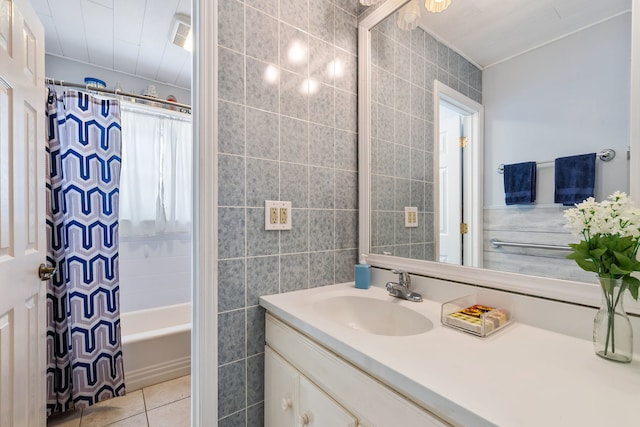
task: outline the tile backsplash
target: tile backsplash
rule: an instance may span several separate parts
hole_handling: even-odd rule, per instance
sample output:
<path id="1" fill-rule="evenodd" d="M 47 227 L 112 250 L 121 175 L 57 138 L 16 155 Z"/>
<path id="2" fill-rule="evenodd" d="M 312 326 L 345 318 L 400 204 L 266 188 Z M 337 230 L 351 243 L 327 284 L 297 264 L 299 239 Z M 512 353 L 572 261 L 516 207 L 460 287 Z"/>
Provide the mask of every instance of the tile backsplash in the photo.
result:
<path id="1" fill-rule="evenodd" d="M 258 304 L 258 296 L 353 280 L 353 267 L 357 260 L 358 225 L 357 136 L 357 16 L 360 7 L 357 0 L 244 0 L 219 0 L 219 128 L 218 133 L 219 213 L 219 426 L 259 426 L 263 424 L 264 330 L 264 311 Z M 264 231 L 264 204 L 265 200 L 292 201 L 292 231 Z"/>

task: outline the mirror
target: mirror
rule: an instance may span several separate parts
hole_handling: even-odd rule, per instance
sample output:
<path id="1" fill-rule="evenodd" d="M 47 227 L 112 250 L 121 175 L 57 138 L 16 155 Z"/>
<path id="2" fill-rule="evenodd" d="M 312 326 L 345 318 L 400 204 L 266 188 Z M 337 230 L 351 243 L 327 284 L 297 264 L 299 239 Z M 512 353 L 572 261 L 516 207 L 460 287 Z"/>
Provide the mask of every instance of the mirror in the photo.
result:
<path id="1" fill-rule="evenodd" d="M 631 1 L 616 2 L 622 9 L 563 34 L 554 21 L 549 20 L 552 37 L 502 57 L 494 50 L 477 53 L 458 51 L 453 46 L 466 46 L 462 29 L 451 31 L 452 43 L 444 38 L 449 25 L 436 23 L 441 15 L 458 13 L 457 22 L 465 22 L 465 30 L 481 39 L 492 30 L 466 22 L 475 7 L 467 2 L 454 2 L 446 12 L 424 16 L 420 24 L 426 27 L 404 32 L 397 26 L 397 11 L 406 2 L 389 0 L 360 21 L 360 150 L 361 202 L 360 219 L 361 252 L 368 253 L 370 264 L 382 267 L 403 268 L 412 272 L 559 299 L 597 305 L 599 296 L 593 292 L 594 278 L 565 258 L 566 252 L 545 246 L 561 247 L 578 240 L 564 229 L 563 205 L 553 203 L 553 159 L 613 148 L 618 156 L 610 162 L 596 161 L 596 198 L 601 199 L 616 190 L 630 191 L 628 149 L 630 145 L 630 109 Z M 471 177 L 477 188 L 463 189 L 477 198 L 459 205 L 463 223 L 477 225 L 470 233 L 476 241 L 472 246 L 461 236 L 463 252 L 458 265 L 445 265 L 440 249 L 442 220 L 452 218 L 442 210 L 450 191 L 443 191 L 440 167 L 443 130 L 439 121 L 441 101 L 449 101 L 452 96 L 459 102 L 479 105 L 484 117 L 478 120 L 476 141 L 468 141 L 478 152 L 475 161 L 463 153 L 463 179 Z M 506 206 L 500 165 L 527 161 L 538 162 L 537 195 L 535 204 Z M 492 247 L 491 239 L 509 243 L 534 243 L 546 247 Z M 406 208 L 417 208 L 417 227 L 406 227 L 405 219 L 412 215 Z M 461 132 L 468 130 L 469 110 L 458 116 Z M 559 14 L 571 14 L 564 2 L 549 2 Z M 473 261 L 465 262 L 465 255 L 474 250 L 480 255 Z M 524 38 L 515 33 L 511 39 Z M 522 16 L 531 8 L 523 8 Z"/>

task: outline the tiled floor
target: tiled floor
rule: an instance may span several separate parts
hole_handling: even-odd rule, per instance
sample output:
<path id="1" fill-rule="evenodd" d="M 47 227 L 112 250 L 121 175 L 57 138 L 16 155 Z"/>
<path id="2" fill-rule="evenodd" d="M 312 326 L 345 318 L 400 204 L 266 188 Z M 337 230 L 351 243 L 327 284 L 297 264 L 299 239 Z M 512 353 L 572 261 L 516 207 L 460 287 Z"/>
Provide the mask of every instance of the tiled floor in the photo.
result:
<path id="1" fill-rule="evenodd" d="M 180 378 L 151 386 L 129 393 L 125 396 L 101 402 L 87 409 L 49 418 L 47 427 L 156 427 L 190 427 L 190 376 L 185 376 Z"/>

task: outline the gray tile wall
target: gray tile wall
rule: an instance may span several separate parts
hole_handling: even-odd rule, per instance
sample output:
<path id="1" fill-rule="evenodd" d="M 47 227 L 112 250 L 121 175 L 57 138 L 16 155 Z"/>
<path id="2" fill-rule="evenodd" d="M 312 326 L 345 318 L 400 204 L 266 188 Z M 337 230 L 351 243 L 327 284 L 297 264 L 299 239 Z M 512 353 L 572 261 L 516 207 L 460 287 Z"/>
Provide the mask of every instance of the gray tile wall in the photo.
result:
<path id="1" fill-rule="evenodd" d="M 375 26 L 372 35 L 372 202 L 371 230 L 372 252 L 390 254 L 418 259 L 435 260 L 434 247 L 434 202 L 433 197 L 434 173 L 433 108 L 433 82 L 437 79 L 470 98 L 481 103 L 481 71 L 463 57 L 440 42 L 420 28 L 410 31 L 403 31 L 397 25 L 397 13 Z M 404 210 L 406 206 L 418 207 L 418 228 L 408 228 L 404 227 Z"/>
<path id="2" fill-rule="evenodd" d="M 353 269 L 357 256 L 357 26 L 358 0 L 219 0 L 219 7 L 219 290 L 219 426 L 262 426 L 263 392 L 264 312 L 258 305 L 258 296 L 353 280 Z M 264 200 L 287 200 L 293 203 L 292 231 L 264 231 Z M 304 94 L 301 88 L 312 88 L 312 94 Z"/>

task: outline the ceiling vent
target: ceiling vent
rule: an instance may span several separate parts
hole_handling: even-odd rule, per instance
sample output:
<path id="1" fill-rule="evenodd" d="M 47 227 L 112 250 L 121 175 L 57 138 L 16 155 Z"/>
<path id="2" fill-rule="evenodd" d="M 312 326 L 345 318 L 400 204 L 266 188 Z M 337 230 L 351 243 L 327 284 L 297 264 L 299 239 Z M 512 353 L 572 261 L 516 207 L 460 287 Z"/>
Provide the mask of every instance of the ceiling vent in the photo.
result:
<path id="1" fill-rule="evenodd" d="M 192 34 L 191 30 L 190 17 L 186 15 L 180 14 L 176 14 L 174 18 L 171 34 L 170 38 L 172 43 L 189 51 L 192 51 Z"/>

